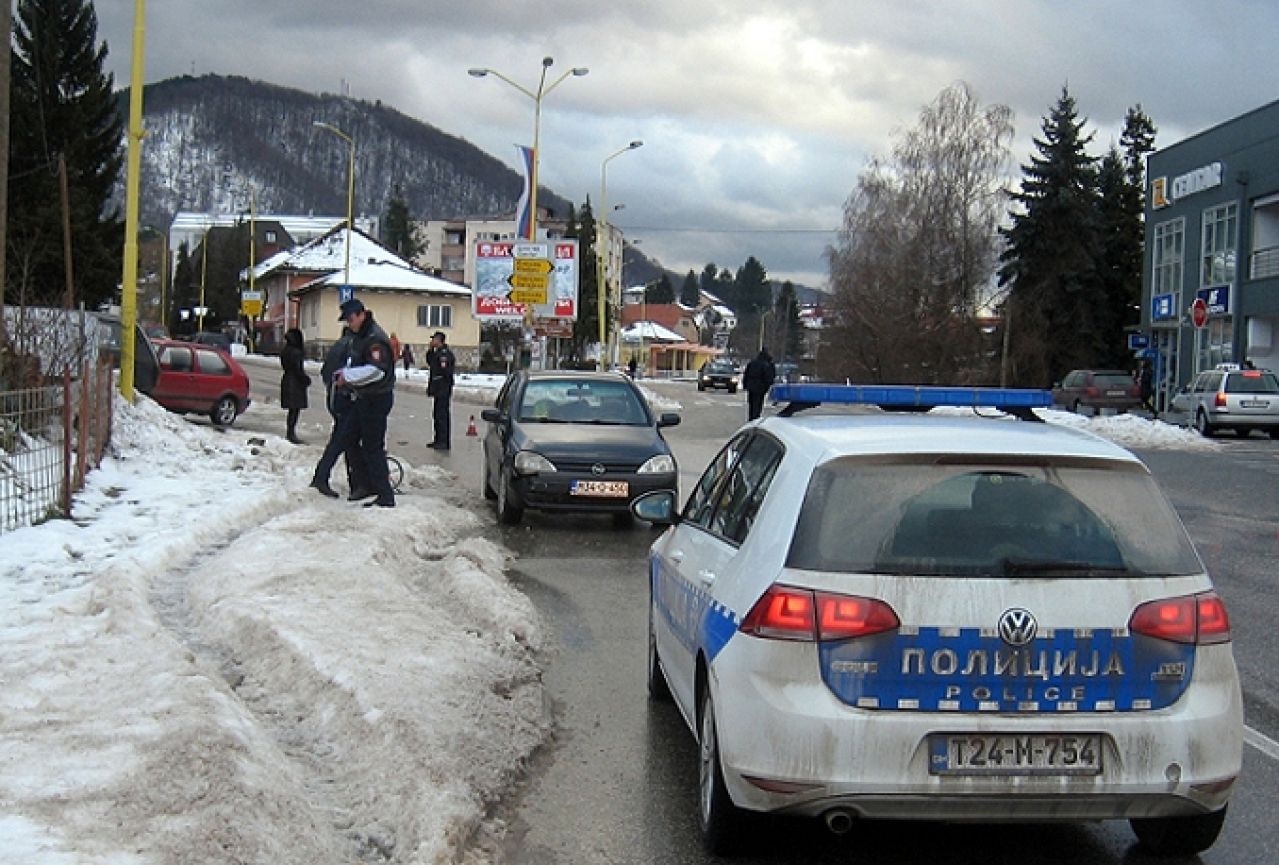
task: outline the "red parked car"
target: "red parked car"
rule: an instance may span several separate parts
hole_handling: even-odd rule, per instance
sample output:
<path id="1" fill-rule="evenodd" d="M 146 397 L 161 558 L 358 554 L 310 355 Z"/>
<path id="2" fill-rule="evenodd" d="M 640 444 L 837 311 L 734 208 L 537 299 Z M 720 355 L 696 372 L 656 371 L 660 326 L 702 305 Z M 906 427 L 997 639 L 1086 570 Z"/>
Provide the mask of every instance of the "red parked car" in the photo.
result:
<path id="1" fill-rule="evenodd" d="M 198 412 L 208 414 L 215 426 L 229 426 L 250 404 L 248 376 L 240 365 L 227 353 L 215 347 L 172 340 L 152 340 L 159 357 L 159 375 L 150 396 L 165 408 L 178 413 Z"/>

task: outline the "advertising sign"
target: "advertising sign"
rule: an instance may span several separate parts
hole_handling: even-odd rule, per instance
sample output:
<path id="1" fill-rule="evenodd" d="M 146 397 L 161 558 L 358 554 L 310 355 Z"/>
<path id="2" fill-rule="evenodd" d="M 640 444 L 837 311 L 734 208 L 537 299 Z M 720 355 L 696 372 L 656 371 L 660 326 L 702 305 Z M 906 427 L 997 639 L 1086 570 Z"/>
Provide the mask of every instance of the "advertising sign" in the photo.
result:
<path id="1" fill-rule="evenodd" d="M 1177 318 L 1174 309 L 1174 296 L 1170 293 L 1153 296 L 1151 302 L 1151 316 L 1153 321 L 1165 321 Z"/>
<path id="2" fill-rule="evenodd" d="M 578 308 L 578 241 L 574 239 L 560 239 L 541 243 L 514 241 L 478 241 L 475 246 L 475 282 L 473 294 L 473 316 L 480 320 L 521 320 L 525 317 L 526 303 L 531 298 L 533 314 L 538 318 L 576 320 Z M 545 303 L 536 302 L 544 296 Z"/>
<path id="3" fill-rule="evenodd" d="M 1196 297 L 1203 300 L 1208 313 L 1214 316 L 1227 315 L 1231 313 L 1230 304 L 1231 284 L 1218 284 L 1220 285 L 1207 286 L 1196 290 Z"/>

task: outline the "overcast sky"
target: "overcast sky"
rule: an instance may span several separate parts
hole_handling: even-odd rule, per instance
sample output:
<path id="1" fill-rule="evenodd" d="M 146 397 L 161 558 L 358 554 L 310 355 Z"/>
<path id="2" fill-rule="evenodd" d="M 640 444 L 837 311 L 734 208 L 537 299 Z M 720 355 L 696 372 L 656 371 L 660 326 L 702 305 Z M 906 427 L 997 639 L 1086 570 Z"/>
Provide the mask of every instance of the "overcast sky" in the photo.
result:
<path id="1" fill-rule="evenodd" d="M 590 0 L 415 0 L 161 0 L 147 6 L 145 79 L 152 82 L 182 74 L 233 74 L 314 92 L 343 93 L 384 103 L 473 143 L 515 168 L 515 143 L 531 143 L 534 101 L 498 79 L 468 77 L 468 67 L 489 67 L 536 91 L 543 56 L 555 58 L 547 84 L 572 67 L 590 68 L 585 77 L 570 77 L 542 100 L 542 183 L 579 204 L 589 197 L 599 207 L 602 162 L 633 139 L 645 144 L 607 163 L 607 205 L 623 204 L 612 220 L 663 265 L 681 272 L 713 262 L 734 271 L 752 254 L 773 277 L 823 287 L 828 277 L 824 251 L 868 157 L 888 153 L 894 131 L 915 125 L 920 109 L 957 80 L 969 83 L 983 103 L 1006 103 L 1015 113 L 1014 171 L 1027 160 L 1044 116 L 1067 84 L 1096 137 L 1091 150 L 1098 156 L 1116 139 L 1126 108 L 1139 102 L 1160 128 L 1156 145 L 1165 146 L 1277 98 L 1279 7 L 1273 0 L 1162 0 L 1155 2 L 1024 0 L 784 0 Z M 129 82 L 135 2 L 96 0 L 100 37 L 110 45 L 109 67 L 120 86 Z"/>

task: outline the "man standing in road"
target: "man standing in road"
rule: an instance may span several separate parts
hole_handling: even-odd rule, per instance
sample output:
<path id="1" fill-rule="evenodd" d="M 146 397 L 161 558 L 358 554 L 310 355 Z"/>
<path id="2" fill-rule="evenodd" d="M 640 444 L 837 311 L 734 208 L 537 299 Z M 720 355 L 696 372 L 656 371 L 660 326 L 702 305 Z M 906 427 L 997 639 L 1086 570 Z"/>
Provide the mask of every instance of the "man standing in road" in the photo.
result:
<path id="1" fill-rule="evenodd" d="M 353 401 L 350 437 L 358 436 L 369 483 L 377 497 L 366 506 L 395 507 L 394 494 L 389 481 L 385 442 L 388 416 L 392 408 L 396 361 L 388 337 L 359 299 L 353 298 L 341 304 L 340 320 L 344 321 L 352 333 L 348 364 L 334 372 L 334 385 L 349 387 Z"/>
<path id="2" fill-rule="evenodd" d="M 446 335 L 440 330 L 432 335 L 426 357 L 429 376 L 427 393 L 433 400 L 433 441 L 428 444 L 429 448 L 440 450 L 450 450 L 451 410 L 450 401 L 454 384 L 455 358 L 451 350 L 446 343 Z"/>
<path id="3" fill-rule="evenodd" d="M 774 382 L 776 375 L 775 367 L 767 350 L 761 349 L 758 355 L 748 363 L 743 375 L 743 385 L 747 391 L 748 403 L 748 421 L 754 420 L 761 415 L 764 398 Z"/>

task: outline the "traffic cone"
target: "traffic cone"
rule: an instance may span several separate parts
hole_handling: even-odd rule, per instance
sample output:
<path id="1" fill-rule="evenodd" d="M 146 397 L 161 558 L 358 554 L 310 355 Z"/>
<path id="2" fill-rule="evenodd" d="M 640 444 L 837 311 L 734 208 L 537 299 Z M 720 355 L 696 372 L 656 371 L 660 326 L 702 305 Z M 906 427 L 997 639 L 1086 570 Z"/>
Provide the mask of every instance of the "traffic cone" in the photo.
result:
<path id="1" fill-rule="evenodd" d="M 471 414 L 465 436 L 476 436 L 478 435 L 476 427 L 474 415 Z"/>

